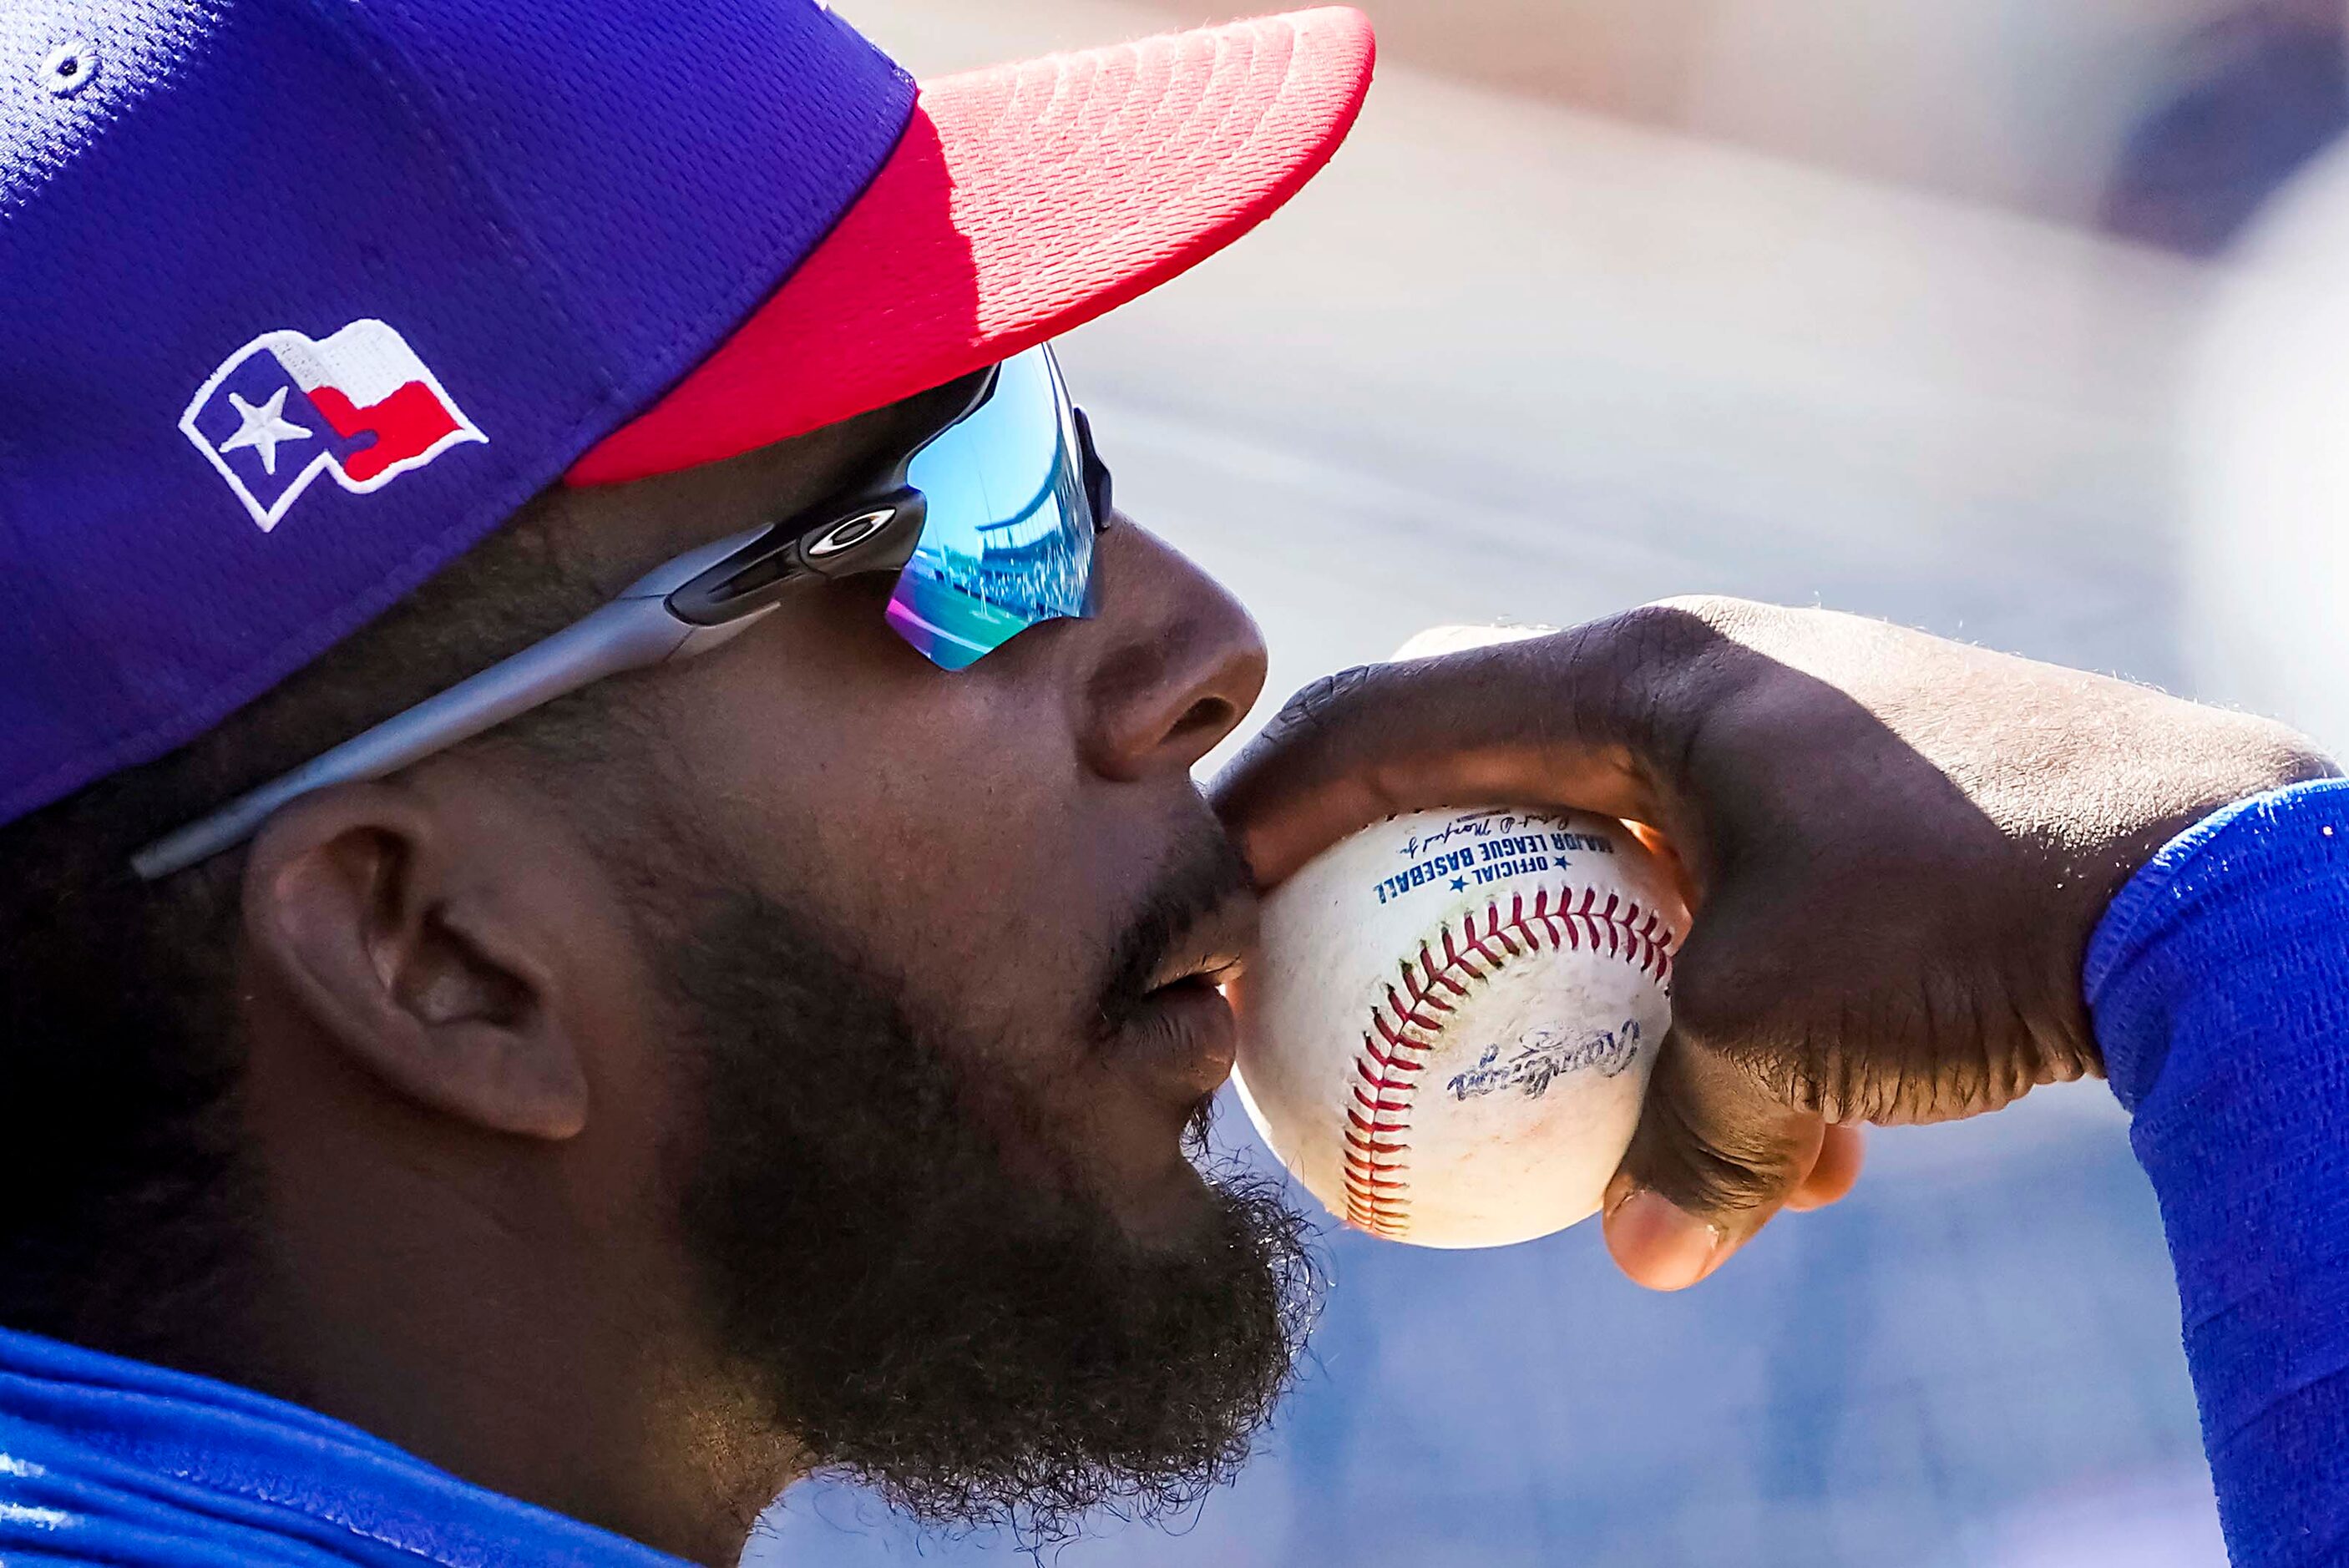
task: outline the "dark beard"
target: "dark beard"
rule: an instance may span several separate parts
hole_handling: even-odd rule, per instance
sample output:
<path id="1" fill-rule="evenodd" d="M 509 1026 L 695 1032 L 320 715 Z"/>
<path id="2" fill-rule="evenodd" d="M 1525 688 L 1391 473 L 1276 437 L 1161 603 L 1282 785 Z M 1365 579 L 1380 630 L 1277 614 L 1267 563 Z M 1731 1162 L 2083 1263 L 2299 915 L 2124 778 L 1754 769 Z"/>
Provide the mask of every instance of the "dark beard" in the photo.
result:
<path id="1" fill-rule="evenodd" d="M 1302 1223 L 1269 1183 L 1228 1173 L 1209 1179 L 1199 1222 L 1180 1242 L 1143 1247 L 1074 1181 L 1057 1191 L 1015 1175 L 952 1065 L 999 1053 L 948 1050 L 908 1022 L 889 977 L 869 971 L 772 900 L 737 891 L 677 950 L 669 979 L 676 1008 L 705 1068 L 705 1126 L 684 1181 L 685 1229 L 725 1346 L 759 1381 L 775 1423 L 803 1445 L 814 1465 L 860 1480 L 916 1520 L 945 1525 L 1005 1524 L 1037 1538 L 1064 1538 L 1097 1506 L 1145 1519 L 1185 1509 L 1235 1474 L 1285 1387 L 1319 1296 Z M 1168 921 L 1172 887 L 1138 925 Z"/>

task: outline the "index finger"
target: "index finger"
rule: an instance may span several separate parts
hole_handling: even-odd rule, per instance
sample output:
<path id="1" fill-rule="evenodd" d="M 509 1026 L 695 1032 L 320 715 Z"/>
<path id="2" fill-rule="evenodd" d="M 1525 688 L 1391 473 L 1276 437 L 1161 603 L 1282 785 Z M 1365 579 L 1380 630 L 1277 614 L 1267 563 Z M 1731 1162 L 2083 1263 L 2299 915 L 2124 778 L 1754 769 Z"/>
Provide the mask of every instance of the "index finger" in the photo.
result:
<path id="1" fill-rule="evenodd" d="M 1297 693 L 1222 773 L 1212 787 L 1214 801 L 1264 888 L 1276 885 L 1328 846 L 1365 826 L 1400 812 L 1440 807 L 1507 803 L 1581 809 L 1655 822 L 1658 795 L 1642 758 L 1645 744 L 1632 671 L 1621 668 L 1619 622 L 1591 626 L 1430 658 L 1358 667 L 1319 680 Z"/>

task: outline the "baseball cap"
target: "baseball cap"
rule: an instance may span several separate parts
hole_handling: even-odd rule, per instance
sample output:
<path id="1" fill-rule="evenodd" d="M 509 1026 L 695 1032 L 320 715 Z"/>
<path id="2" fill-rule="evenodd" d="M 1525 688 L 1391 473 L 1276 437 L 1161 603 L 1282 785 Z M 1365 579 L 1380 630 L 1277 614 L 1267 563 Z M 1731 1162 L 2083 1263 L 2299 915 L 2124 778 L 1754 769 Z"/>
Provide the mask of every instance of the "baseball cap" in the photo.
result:
<path id="1" fill-rule="evenodd" d="M 621 482 L 730 457 L 942 384 L 1061 333 L 1181 273 L 1276 210 L 1332 155 L 1363 101 L 1373 57 L 1368 23 L 1343 7 L 1261 18 L 918 83 L 814 0 L 36 0 L 0 12 L 0 823 L 189 741 L 380 613 L 550 485 Z"/>

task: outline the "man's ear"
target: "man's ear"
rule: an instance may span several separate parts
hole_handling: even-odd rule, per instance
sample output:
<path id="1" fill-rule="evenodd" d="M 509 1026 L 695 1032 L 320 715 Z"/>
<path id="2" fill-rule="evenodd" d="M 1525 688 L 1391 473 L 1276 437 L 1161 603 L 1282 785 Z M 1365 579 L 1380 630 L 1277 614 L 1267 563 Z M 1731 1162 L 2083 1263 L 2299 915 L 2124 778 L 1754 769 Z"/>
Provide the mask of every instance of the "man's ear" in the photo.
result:
<path id="1" fill-rule="evenodd" d="M 552 955 L 533 944 L 532 913 L 479 856 L 457 843 L 432 802 L 397 784 L 372 782 L 333 787 L 295 801 L 272 817 L 253 842 L 243 880 L 243 920 L 248 950 L 316 1028 L 358 1067 L 412 1102 L 495 1131 L 551 1140 L 574 1137 L 586 1122 L 589 1087 L 576 1044 L 558 1022 Z"/>

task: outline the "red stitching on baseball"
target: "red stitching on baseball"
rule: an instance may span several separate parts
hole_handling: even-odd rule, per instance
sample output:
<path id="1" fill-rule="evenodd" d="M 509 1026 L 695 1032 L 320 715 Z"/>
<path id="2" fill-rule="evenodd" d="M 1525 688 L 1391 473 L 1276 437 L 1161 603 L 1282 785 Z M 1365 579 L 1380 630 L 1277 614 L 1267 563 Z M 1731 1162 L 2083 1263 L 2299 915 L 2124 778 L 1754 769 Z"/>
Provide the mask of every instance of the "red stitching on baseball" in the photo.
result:
<path id="1" fill-rule="evenodd" d="M 1594 890 L 1584 888 L 1578 906 L 1571 889 L 1538 891 L 1529 911 L 1521 893 L 1514 893 L 1506 917 L 1495 901 L 1488 901 L 1481 936 L 1474 910 L 1461 918 L 1458 941 L 1448 922 L 1438 930 L 1444 957 L 1438 963 L 1430 942 L 1422 943 L 1417 962 L 1400 961 L 1401 988 L 1390 984 L 1383 1003 L 1373 1006 L 1355 1066 L 1360 1081 L 1351 1087 L 1356 1106 L 1348 1108 L 1343 1171 L 1347 1222 L 1381 1237 L 1402 1240 L 1409 1231 L 1408 1161 L 1389 1157 L 1407 1153 L 1411 1145 L 1391 1140 L 1409 1132 L 1417 1079 L 1455 1006 L 1437 992 L 1464 1000 L 1471 982 L 1486 980 L 1509 960 L 1548 948 L 1583 949 L 1631 962 L 1661 985 L 1670 979 L 1671 934 L 1658 915 L 1611 892 L 1599 905 Z"/>

